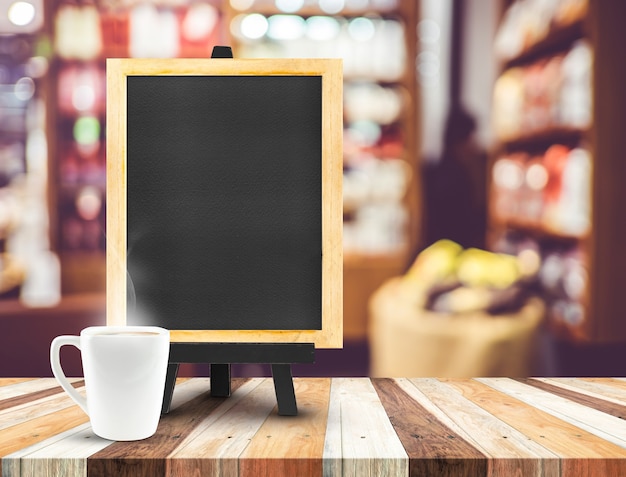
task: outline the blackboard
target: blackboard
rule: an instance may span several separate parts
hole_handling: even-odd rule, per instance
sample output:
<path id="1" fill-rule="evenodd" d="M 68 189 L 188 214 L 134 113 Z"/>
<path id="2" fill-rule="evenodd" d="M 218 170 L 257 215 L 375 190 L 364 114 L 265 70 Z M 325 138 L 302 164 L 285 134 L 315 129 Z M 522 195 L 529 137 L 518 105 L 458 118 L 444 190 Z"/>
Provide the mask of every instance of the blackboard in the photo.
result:
<path id="1" fill-rule="evenodd" d="M 107 323 L 154 324 L 170 329 L 173 341 L 196 341 L 313 342 L 319 347 L 341 346 L 342 322 L 341 191 L 341 65 L 339 60 L 236 60 L 229 59 L 181 60 L 108 59 L 107 64 Z"/>

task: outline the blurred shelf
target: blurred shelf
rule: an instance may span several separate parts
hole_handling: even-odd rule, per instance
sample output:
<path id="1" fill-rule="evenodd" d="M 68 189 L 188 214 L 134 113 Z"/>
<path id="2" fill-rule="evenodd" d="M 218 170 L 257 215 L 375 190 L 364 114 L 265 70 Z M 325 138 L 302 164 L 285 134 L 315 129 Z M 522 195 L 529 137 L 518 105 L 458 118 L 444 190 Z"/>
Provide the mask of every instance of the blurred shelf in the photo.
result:
<path id="1" fill-rule="evenodd" d="M 519 54 L 512 58 L 505 60 L 503 67 L 505 69 L 528 64 L 566 50 L 576 41 L 586 36 L 586 31 L 585 18 L 580 18 L 566 25 L 553 25 L 545 37 L 529 45 Z"/>
<path id="2" fill-rule="evenodd" d="M 503 220 L 493 214 L 498 195 L 491 195 L 489 226 L 490 232 L 500 229 L 524 232 L 538 244 L 540 253 L 554 253 L 541 247 L 549 241 L 552 248 L 555 242 L 563 242 L 561 252 L 565 254 L 571 253 L 583 257 L 586 277 L 581 291 L 572 302 L 581 312 L 568 316 L 549 313 L 549 325 L 554 334 L 564 339 L 597 343 L 626 342 L 626 303 L 622 287 L 626 280 L 626 222 L 623 217 L 626 200 L 626 189 L 623 182 L 626 175 L 626 162 L 623 157 L 626 141 L 623 126 L 626 121 L 626 108 L 622 107 L 626 99 L 626 67 L 620 45 L 626 44 L 626 29 L 623 24 L 624 6 L 601 0 L 587 0 L 584 17 L 564 26 L 553 26 L 545 37 L 531 44 L 519 54 L 503 63 L 502 68 L 503 75 L 511 72 L 506 70 L 518 66 L 533 66 L 567 51 L 581 40 L 590 48 L 593 60 L 584 73 L 591 73 L 589 97 L 591 105 L 590 117 L 593 123 L 587 128 L 549 127 L 539 131 L 533 131 L 499 141 L 494 150 L 534 154 L 554 144 L 587 149 L 591 160 L 591 172 L 578 174 L 589 179 L 589 231 L 584 234 L 570 234 L 515 218 Z M 533 2 L 527 0 L 512 2 L 503 0 L 502 5 L 529 8 Z M 517 126 L 509 129 L 520 131 L 529 130 L 520 117 Z M 533 92 L 542 86 L 532 82 Z M 559 83 L 550 86 L 566 87 Z M 490 166 L 499 158 L 495 156 Z"/>
<path id="3" fill-rule="evenodd" d="M 385 8 L 375 8 L 371 7 L 363 8 L 354 8 L 348 7 L 340 9 L 339 11 L 330 13 L 323 10 L 318 6 L 310 5 L 306 5 L 295 11 L 289 12 L 284 11 L 271 4 L 266 3 L 262 4 L 254 5 L 248 9 L 242 10 L 232 8 L 234 14 L 243 14 L 258 13 L 265 16 L 278 15 L 296 15 L 304 17 L 319 16 L 350 17 L 375 16 L 385 18 L 399 18 L 402 14 L 399 6 L 392 6 Z M 398 0 L 400 2 L 407 0 Z"/>
<path id="4" fill-rule="evenodd" d="M 492 227 L 515 230 L 537 238 L 546 238 L 554 241 L 575 242 L 585 240 L 589 238 L 589 232 L 581 233 L 570 233 L 533 221 L 521 218 L 505 218 L 492 214 L 490 220 Z"/>
<path id="5" fill-rule="evenodd" d="M 573 147 L 578 145 L 587 138 L 590 129 L 564 126 L 550 126 L 545 128 L 534 131 L 528 131 L 512 137 L 504 138 L 500 139 L 500 145 L 504 148 L 510 151 L 515 150 L 544 150 L 554 144 L 562 144 L 566 146 Z"/>
<path id="6" fill-rule="evenodd" d="M 355 269 L 401 269 L 407 266 L 408 254 L 405 250 L 387 253 L 379 253 L 375 254 L 354 252 L 344 252 L 344 268 Z"/>
<path id="7" fill-rule="evenodd" d="M 104 293 L 106 289 L 106 257 L 104 251 L 64 251 L 60 255 L 62 265 L 61 286 L 63 295 Z"/>

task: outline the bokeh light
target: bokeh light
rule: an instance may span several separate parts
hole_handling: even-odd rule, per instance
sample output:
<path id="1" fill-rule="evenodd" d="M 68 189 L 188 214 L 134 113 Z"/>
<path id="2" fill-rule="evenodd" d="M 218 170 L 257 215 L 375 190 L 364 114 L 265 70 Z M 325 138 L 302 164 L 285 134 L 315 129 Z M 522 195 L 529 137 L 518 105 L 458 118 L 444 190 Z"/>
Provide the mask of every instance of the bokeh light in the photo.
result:
<path id="1" fill-rule="evenodd" d="M 307 30 L 306 31 L 306 35 L 310 40 L 319 41 L 331 40 L 337 37 L 340 31 L 340 26 L 338 21 L 334 17 L 316 16 L 311 16 L 306 21 Z"/>
<path id="2" fill-rule="evenodd" d="M 268 29 L 268 21 L 265 16 L 257 13 L 247 15 L 242 19 L 240 27 L 242 35 L 250 39 L 260 39 L 267 33 Z"/>
<path id="3" fill-rule="evenodd" d="M 34 20 L 35 16 L 35 9 L 34 5 L 28 2 L 24 1 L 17 1 L 10 5 L 7 14 L 8 18 L 10 22 L 17 26 L 25 26 L 29 24 Z"/>
<path id="4" fill-rule="evenodd" d="M 344 8 L 345 4 L 345 0 L 319 0 L 319 6 L 325 13 L 330 14 L 336 14 L 340 12 Z"/>
<path id="5" fill-rule="evenodd" d="M 286 13 L 292 13 L 297 11 L 302 8 L 304 4 L 304 0 L 275 0 L 275 4 L 278 9 Z"/>
<path id="6" fill-rule="evenodd" d="M 268 25 L 267 36 L 272 39 L 277 40 L 295 40 L 301 38 L 305 33 L 306 25 L 304 20 L 302 17 L 295 15 L 273 15 L 268 20 Z"/>

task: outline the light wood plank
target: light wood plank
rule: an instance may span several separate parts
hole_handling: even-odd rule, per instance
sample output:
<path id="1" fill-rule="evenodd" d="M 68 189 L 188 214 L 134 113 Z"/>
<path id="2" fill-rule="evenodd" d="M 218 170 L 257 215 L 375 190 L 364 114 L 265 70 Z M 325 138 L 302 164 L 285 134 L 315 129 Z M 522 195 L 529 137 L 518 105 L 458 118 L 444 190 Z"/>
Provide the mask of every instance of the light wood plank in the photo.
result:
<path id="1" fill-rule="evenodd" d="M 365 378 L 335 378 L 332 383 L 331 394 L 331 399 L 337 399 L 340 404 L 341 426 L 342 475 L 347 476 L 397 476 L 408 475 L 408 456 L 391 424 L 377 393 L 369 379 Z"/>
<path id="2" fill-rule="evenodd" d="M 587 377 L 583 378 L 573 378 L 579 381 L 594 383 L 600 384 L 600 385 L 609 387 L 613 389 L 617 388 L 617 389 L 626 391 L 626 381 L 622 378 L 600 378 Z"/>
<path id="3" fill-rule="evenodd" d="M 539 381 L 554 385 L 566 389 L 600 399 L 626 406 L 626 386 L 622 389 L 606 385 L 600 382 L 591 382 L 582 380 L 575 378 L 533 378 Z"/>
<path id="4" fill-rule="evenodd" d="M 292 475 L 305 476 L 322 474 L 322 460 L 330 393 L 330 379 L 316 378 L 294 379 L 294 387 L 297 398 L 298 416 L 282 416 L 272 413 L 267 419 L 239 457 L 239 475 L 249 475 L 273 477 L 279 475 Z"/>
<path id="5" fill-rule="evenodd" d="M 276 398 L 272 379 L 253 379 L 241 387 L 219 407 L 200 423 L 167 459 L 166 475 L 172 476 L 237 475 L 239 471 L 238 457 L 244 450 L 272 411 L 276 406 Z"/>
<path id="6" fill-rule="evenodd" d="M 106 66 L 106 166 L 106 217 L 107 229 L 106 252 L 106 305 L 108 325 L 126 325 L 127 297 L 127 236 L 127 173 L 126 169 L 127 153 L 126 129 L 127 123 L 127 83 L 123 65 L 120 61 L 107 59 Z"/>
<path id="7" fill-rule="evenodd" d="M 4 386 L 0 388 L 0 401 L 3 400 L 27 395 L 33 393 L 57 387 L 58 385 L 57 381 L 53 378 L 42 378 L 32 380 L 24 381 L 20 383 Z M 83 378 L 68 378 L 68 382 L 72 383 L 77 382 Z M 60 386 L 59 389 L 61 391 Z"/>
<path id="8" fill-rule="evenodd" d="M 0 411 L 0 430 L 31 420 L 38 417 L 54 413 L 55 412 L 75 405 L 74 401 L 64 392 L 61 394 L 55 394 L 31 401 Z M 76 390 L 83 396 L 86 396 L 84 385 Z"/>
<path id="9" fill-rule="evenodd" d="M 39 378 L 0 378 L 0 387 L 3 387 L 21 383 L 38 379 Z"/>
<path id="10" fill-rule="evenodd" d="M 175 387 L 170 407 L 170 412 L 175 410 L 185 403 L 205 393 L 210 390 L 210 378 L 200 378 L 186 379 L 178 379 Z"/>
<path id="11" fill-rule="evenodd" d="M 21 459 L 28 455 L 38 451 L 55 443 L 64 440 L 77 433 L 91 428 L 89 422 L 52 436 L 44 440 L 8 455 L 2 458 L 2 477 L 17 477 L 21 476 L 22 463 Z M 43 475 L 48 475 L 44 473 Z"/>
<path id="12" fill-rule="evenodd" d="M 467 399 L 454 388 L 437 379 L 431 378 L 413 379 L 410 381 L 438 407 L 471 436 L 474 442 L 480 443 L 492 459 L 490 471 L 490 475 L 559 475 L 559 464 L 557 456 L 542 446 L 530 440 L 523 434 Z"/>
<path id="13" fill-rule="evenodd" d="M 87 476 L 87 457 L 113 444 L 113 441 L 101 438 L 94 434 L 90 424 L 84 424 L 80 429 L 53 443 L 21 459 L 21 477 L 59 476 Z"/>
<path id="14" fill-rule="evenodd" d="M 464 396 L 488 412 L 551 451 L 561 459 L 561 475 L 623 475 L 626 471 L 626 450 L 545 412 L 531 406 L 475 380 L 467 380 L 445 379 L 446 383 L 455 388 Z"/>
<path id="15" fill-rule="evenodd" d="M 497 390 L 520 400 L 602 438 L 626 449 L 626 424 L 623 420 L 553 394 L 508 378 L 474 378 L 477 380 Z"/>
<path id="16" fill-rule="evenodd" d="M 342 460 L 343 456 L 342 451 L 341 416 L 341 402 L 339 394 L 339 387 L 334 383 L 338 380 L 335 377 L 331 382 L 330 390 L 329 405 L 323 453 L 323 476 L 339 476 L 343 475 L 343 471 Z"/>
<path id="17" fill-rule="evenodd" d="M 88 417 L 78 406 L 74 405 L 65 409 L 58 411 L 53 414 L 44 415 L 23 423 L 7 428 L 2 431 L 2 440 L 0 443 L 0 457 L 4 457 L 7 455 L 36 443 L 40 442 L 54 435 L 76 427 L 88 421 Z"/>

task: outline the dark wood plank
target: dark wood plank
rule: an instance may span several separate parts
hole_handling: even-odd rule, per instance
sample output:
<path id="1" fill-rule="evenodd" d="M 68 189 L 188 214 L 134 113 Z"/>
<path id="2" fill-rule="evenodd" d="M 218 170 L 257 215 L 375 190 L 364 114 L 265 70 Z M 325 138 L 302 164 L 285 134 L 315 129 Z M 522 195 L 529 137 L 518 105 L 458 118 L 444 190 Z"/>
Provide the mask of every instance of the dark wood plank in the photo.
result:
<path id="1" fill-rule="evenodd" d="M 395 430 L 399 437 L 409 457 L 409 476 L 431 475 L 457 477 L 476 477 L 488 475 L 488 461 L 485 455 L 452 430 L 437 419 L 399 387 L 392 379 L 384 378 L 372 378 L 372 382 Z"/>
<path id="2" fill-rule="evenodd" d="M 157 477 L 166 475 L 166 458 L 193 430 L 204 418 L 213 411 L 228 398 L 210 397 L 210 389 L 207 392 L 182 405 L 168 414 L 162 417 L 155 435 L 145 440 L 130 442 L 117 442 L 88 458 L 87 469 L 87 477 L 107 477 L 111 476 L 126 477 Z M 233 392 L 249 379 L 232 379 L 232 388 Z"/>
<path id="3" fill-rule="evenodd" d="M 570 400 L 605 413 L 622 419 L 626 419 L 626 405 L 621 405 L 616 403 L 577 392 L 535 379 L 531 378 L 515 378 L 515 380 Z"/>

